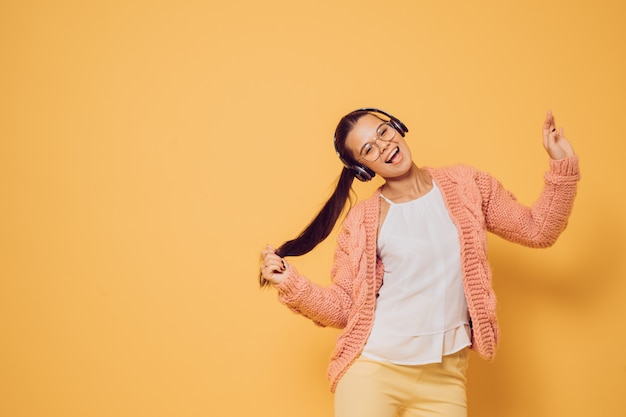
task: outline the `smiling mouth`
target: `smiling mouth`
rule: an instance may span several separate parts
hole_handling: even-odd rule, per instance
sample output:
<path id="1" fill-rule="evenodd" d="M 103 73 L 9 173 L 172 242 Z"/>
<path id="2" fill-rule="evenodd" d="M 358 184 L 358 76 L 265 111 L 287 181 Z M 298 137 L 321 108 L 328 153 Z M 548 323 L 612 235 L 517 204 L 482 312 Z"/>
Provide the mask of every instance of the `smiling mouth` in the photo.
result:
<path id="1" fill-rule="evenodd" d="M 399 147 L 396 147 L 395 149 L 391 151 L 388 157 L 385 161 L 386 164 L 390 164 L 394 162 L 394 160 L 396 157 L 400 152 Z"/>

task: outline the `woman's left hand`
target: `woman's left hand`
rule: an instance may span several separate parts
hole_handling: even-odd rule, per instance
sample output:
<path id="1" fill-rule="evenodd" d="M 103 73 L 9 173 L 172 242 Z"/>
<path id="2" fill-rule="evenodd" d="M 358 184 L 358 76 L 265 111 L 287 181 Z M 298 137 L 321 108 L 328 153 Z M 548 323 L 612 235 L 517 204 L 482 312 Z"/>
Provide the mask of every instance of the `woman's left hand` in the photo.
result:
<path id="1" fill-rule="evenodd" d="M 575 154 L 572 146 L 568 139 L 565 138 L 563 134 L 563 127 L 557 130 L 554 117 L 551 111 L 548 111 L 543 126 L 543 141 L 544 147 L 552 159 L 563 159 L 574 155 Z"/>

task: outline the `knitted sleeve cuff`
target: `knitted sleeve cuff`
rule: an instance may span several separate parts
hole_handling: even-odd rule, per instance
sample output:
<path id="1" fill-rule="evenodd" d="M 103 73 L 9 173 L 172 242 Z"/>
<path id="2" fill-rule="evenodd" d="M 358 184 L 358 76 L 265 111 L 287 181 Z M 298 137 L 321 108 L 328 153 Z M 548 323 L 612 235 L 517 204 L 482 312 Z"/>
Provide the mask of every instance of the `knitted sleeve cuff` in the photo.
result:
<path id="1" fill-rule="evenodd" d="M 298 297 L 300 293 L 303 289 L 303 283 L 296 271 L 295 268 L 290 265 L 288 267 L 288 274 L 285 280 L 278 284 L 274 285 L 278 292 L 279 300 L 285 304 L 289 304 L 295 301 Z"/>
<path id="2" fill-rule="evenodd" d="M 579 160 L 577 155 L 573 155 L 573 156 L 558 160 L 550 159 L 550 174 L 558 176 L 579 176 Z"/>

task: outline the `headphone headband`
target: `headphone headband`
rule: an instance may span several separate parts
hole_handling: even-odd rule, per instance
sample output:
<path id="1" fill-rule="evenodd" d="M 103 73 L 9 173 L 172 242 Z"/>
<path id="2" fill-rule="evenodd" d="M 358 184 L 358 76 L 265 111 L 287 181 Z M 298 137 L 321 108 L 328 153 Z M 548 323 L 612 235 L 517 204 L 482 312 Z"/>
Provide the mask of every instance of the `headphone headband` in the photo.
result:
<path id="1" fill-rule="evenodd" d="M 361 181 L 364 182 L 370 181 L 375 175 L 374 171 L 362 164 L 355 164 L 353 165 L 344 160 L 341 156 L 338 149 L 336 135 L 333 141 L 336 153 L 345 167 L 353 171 L 356 178 Z M 388 123 L 404 137 L 408 130 L 405 124 L 392 115 L 380 109 L 371 107 L 365 107 L 354 110 L 346 115 L 344 118 L 358 112 L 363 112 L 376 115 L 376 113 L 383 115 L 389 119 Z"/>

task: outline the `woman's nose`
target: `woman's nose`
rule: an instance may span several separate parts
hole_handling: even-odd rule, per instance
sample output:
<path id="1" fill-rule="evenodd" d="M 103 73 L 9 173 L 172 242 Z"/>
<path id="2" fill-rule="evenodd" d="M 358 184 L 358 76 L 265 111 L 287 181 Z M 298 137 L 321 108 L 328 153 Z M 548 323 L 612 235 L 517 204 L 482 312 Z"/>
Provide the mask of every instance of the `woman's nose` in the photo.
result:
<path id="1" fill-rule="evenodd" d="M 376 138 L 376 143 L 382 153 L 384 153 L 384 152 L 389 145 L 390 142 L 382 139 L 383 138 Z"/>

